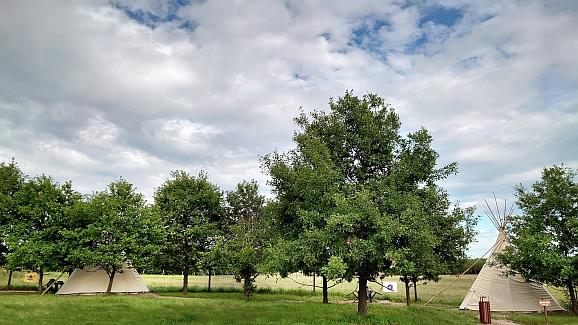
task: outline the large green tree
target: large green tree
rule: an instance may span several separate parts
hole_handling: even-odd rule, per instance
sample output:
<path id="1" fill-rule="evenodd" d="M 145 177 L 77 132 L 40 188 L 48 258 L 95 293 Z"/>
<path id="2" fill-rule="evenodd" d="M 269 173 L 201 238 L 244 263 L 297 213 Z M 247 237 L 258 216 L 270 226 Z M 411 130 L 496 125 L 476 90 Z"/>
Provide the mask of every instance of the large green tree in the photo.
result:
<path id="1" fill-rule="evenodd" d="M 6 237 L 9 229 L 9 226 L 18 220 L 18 214 L 16 199 L 16 195 L 24 183 L 24 176 L 22 172 L 15 161 L 11 160 L 9 163 L 1 162 L 0 165 L 0 267 L 5 267 L 7 262 L 8 249 L 6 241 Z M 8 285 L 10 285 L 12 274 L 12 270 L 10 270 L 8 281 Z"/>
<path id="2" fill-rule="evenodd" d="M 85 216 L 84 225 L 80 228 L 70 231 L 68 235 L 76 238 L 76 247 L 71 253 L 70 260 L 77 266 L 99 267 L 109 275 L 109 281 L 106 293 L 110 293 L 113 285 L 115 276 L 125 263 L 131 262 L 134 266 L 144 266 L 150 263 L 159 250 L 163 235 L 163 231 L 160 220 L 153 210 L 146 207 L 143 195 L 136 192 L 134 186 L 123 178 L 118 181 L 112 182 L 105 191 L 98 192 L 91 196 L 85 206 L 75 212 L 83 212 Z"/>
<path id="3" fill-rule="evenodd" d="M 246 299 L 250 299 L 254 286 L 255 279 L 259 274 L 260 264 L 264 257 L 264 252 L 269 239 L 269 223 L 265 218 L 265 197 L 259 194 L 259 189 L 258 184 L 254 181 L 248 182 L 243 180 L 234 190 L 227 193 L 226 198 L 227 214 L 229 222 L 229 230 L 224 240 L 225 257 L 229 265 L 229 269 L 233 274 L 236 280 L 243 283 L 244 295 Z"/>
<path id="4" fill-rule="evenodd" d="M 463 208 L 456 206 L 450 209 L 450 203 L 446 192 L 433 188 L 431 189 L 424 189 L 426 193 L 418 191 L 423 197 L 414 198 L 413 202 L 408 198 L 404 199 L 406 203 L 411 203 L 412 208 L 408 208 L 401 214 L 398 237 L 395 241 L 399 244 L 389 253 L 394 265 L 387 273 L 391 275 L 401 275 L 401 281 L 405 283 L 406 305 L 410 305 L 410 286 L 414 291 L 414 298 L 417 302 L 417 282 L 422 281 L 438 281 L 441 274 L 449 274 L 456 263 L 465 258 L 465 254 L 468 244 L 472 242 L 475 234 L 474 227 L 476 219 L 474 217 L 474 208 Z M 435 206 L 429 206 L 428 203 L 438 202 Z"/>
<path id="5" fill-rule="evenodd" d="M 512 217 L 509 221 L 509 245 L 502 257 L 502 262 L 521 274 L 527 281 L 536 281 L 566 288 L 573 312 L 578 313 L 577 291 L 578 281 L 578 192 L 577 171 L 563 166 L 554 166 L 543 170 L 541 178 L 529 188 L 519 185 L 515 187 L 519 207 L 522 211 L 521 215 Z"/>
<path id="6" fill-rule="evenodd" d="M 58 184 L 47 176 L 39 176 L 24 183 L 18 191 L 15 198 L 16 204 L 17 218 L 10 223 L 7 233 L 7 243 L 9 248 L 8 263 L 10 268 L 22 267 L 38 271 L 38 291 L 42 292 L 43 275 L 46 270 L 60 270 L 67 267 L 68 252 L 62 248 L 62 243 L 65 239 L 62 230 L 66 225 L 68 211 L 81 200 L 80 194 L 72 190 L 71 183 Z"/>
<path id="7" fill-rule="evenodd" d="M 322 270 L 328 263 L 331 256 L 329 248 L 334 237 L 327 231 L 326 222 L 334 206 L 333 196 L 337 193 L 341 178 L 330 158 L 328 149 L 319 139 L 306 133 L 301 133 L 294 136 L 297 148 L 287 153 L 279 153 L 275 152 L 263 158 L 263 165 L 271 177 L 270 184 L 277 198 L 276 202 L 270 205 L 275 220 L 273 226 L 277 235 L 267 253 L 267 264 L 270 271 L 278 272 L 285 277 L 291 273 L 300 271 L 307 275 L 320 275 L 322 279 L 322 295 L 323 303 L 328 303 L 328 275 Z"/>
<path id="8" fill-rule="evenodd" d="M 332 270 L 332 274 L 338 274 L 333 266 L 342 265 L 344 278 L 357 277 L 359 282 L 359 295 L 358 314 L 367 316 L 367 283 L 374 280 L 394 266 L 400 249 L 408 246 L 408 238 L 418 234 L 406 230 L 412 227 L 421 227 L 420 222 L 428 212 L 427 208 L 439 201 L 439 197 L 432 196 L 433 203 L 426 205 L 420 194 L 423 188 L 437 190 L 436 182 L 456 172 L 456 163 L 439 168 L 437 164 L 438 153 L 432 148 L 432 136 L 423 128 L 404 137 L 400 133 L 401 122 L 395 111 L 378 96 L 370 94 L 360 98 L 347 91 L 345 96 L 329 101 L 329 111 L 316 111 L 308 115 L 303 113 L 296 121 L 301 130 L 293 137 L 298 147 L 291 155 L 297 156 L 292 160 L 305 161 L 314 172 L 320 165 L 323 174 L 331 178 L 331 185 L 319 192 L 293 191 L 293 186 L 301 182 L 307 183 L 314 176 L 297 176 L 279 177 L 287 165 L 291 171 L 295 164 L 288 164 L 276 154 L 270 156 L 265 165 L 272 179 L 271 184 L 278 197 L 279 202 L 285 202 L 279 214 L 288 231 L 303 232 L 302 224 L 315 222 L 320 226 L 314 227 L 321 235 L 317 241 L 319 247 L 324 247 L 329 261 L 325 270 Z M 304 195 L 317 196 L 319 200 L 327 198 L 327 203 L 321 212 L 302 203 Z M 409 216 L 418 216 L 417 220 L 406 221 Z"/>
<path id="9" fill-rule="evenodd" d="M 163 255 L 170 258 L 165 259 L 183 272 L 183 283 L 182 292 L 186 293 L 188 289 L 188 277 L 192 270 L 198 267 L 204 257 L 211 257 L 206 253 L 211 249 L 221 231 L 224 214 L 222 193 L 217 186 L 209 182 L 207 174 L 202 172 L 196 177 L 182 171 L 172 171 L 172 179 L 166 180 L 155 193 L 155 202 L 161 215 L 167 236 L 165 244 L 162 251 Z"/>

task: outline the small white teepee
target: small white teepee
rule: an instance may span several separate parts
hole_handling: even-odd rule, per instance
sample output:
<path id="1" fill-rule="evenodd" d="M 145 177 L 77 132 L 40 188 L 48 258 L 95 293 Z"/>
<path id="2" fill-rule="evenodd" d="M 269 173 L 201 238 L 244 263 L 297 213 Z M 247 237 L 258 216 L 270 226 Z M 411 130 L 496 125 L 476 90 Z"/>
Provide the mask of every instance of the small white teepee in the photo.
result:
<path id="1" fill-rule="evenodd" d="M 109 281 L 109 277 L 105 271 L 99 267 L 86 267 L 82 269 L 75 269 L 71 275 L 57 293 L 58 295 L 81 294 L 92 294 L 105 293 L 107 289 Z M 141 277 L 131 265 L 125 263 L 122 269 L 115 274 L 111 292 L 116 293 L 143 293 L 150 292 Z"/>
<path id="2" fill-rule="evenodd" d="M 539 302 L 542 298 L 552 301 L 548 311 L 564 310 L 550 293 L 546 289 L 543 285 L 536 283 L 527 283 L 519 274 L 513 275 L 505 275 L 510 269 L 496 263 L 496 256 L 504 250 L 508 244 L 505 229 L 507 219 L 505 202 L 503 215 L 501 216 L 496 199 L 496 214 L 485 201 L 487 209 L 486 213 L 494 225 L 500 231 L 496 242 L 492 248 L 485 264 L 476 278 L 469 291 L 461 304 L 459 309 L 478 310 L 479 308 L 478 303 L 481 297 L 487 297 L 490 302 L 492 311 L 504 311 L 537 312 L 543 311 L 543 307 L 540 307 Z M 508 215 L 511 215 L 512 206 Z"/>

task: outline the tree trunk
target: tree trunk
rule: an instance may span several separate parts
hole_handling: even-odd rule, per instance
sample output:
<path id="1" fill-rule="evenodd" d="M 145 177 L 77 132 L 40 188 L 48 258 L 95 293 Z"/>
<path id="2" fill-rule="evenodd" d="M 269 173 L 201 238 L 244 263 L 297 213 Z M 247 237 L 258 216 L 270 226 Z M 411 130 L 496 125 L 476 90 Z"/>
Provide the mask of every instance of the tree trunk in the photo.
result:
<path id="1" fill-rule="evenodd" d="M 314 294 L 316 290 L 316 275 L 317 274 L 313 273 L 313 290 Z"/>
<path id="2" fill-rule="evenodd" d="M 114 280 L 116 273 L 116 267 L 113 267 L 110 275 L 109 276 L 109 281 L 106 293 L 106 295 L 109 295 L 111 292 Z"/>
<path id="3" fill-rule="evenodd" d="M 360 275 L 359 278 L 359 282 L 358 303 L 358 315 L 361 316 L 367 316 L 368 314 L 367 297 L 367 284 L 368 280 L 366 276 Z"/>
<path id="4" fill-rule="evenodd" d="M 412 279 L 414 291 L 414 302 L 417 302 L 418 299 L 416 278 L 414 278 Z"/>
<path id="5" fill-rule="evenodd" d="M 322 277 L 322 283 L 323 289 L 322 287 L 323 299 L 323 304 L 328 304 L 328 287 L 327 278 L 324 274 Z"/>
<path id="6" fill-rule="evenodd" d="M 251 295 L 252 287 L 252 285 L 249 277 L 245 277 L 244 279 L 243 286 L 243 291 L 245 299 L 249 300 Z"/>
<path id="7" fill-rule="evenodd" d="M 9 273 L 7 286 L 10 287 L 13 273 L 13 270 L 10 270 Z"/>
<path id="8" fill-rule="evenodd" d="M 208 292 L 211 292 L 211 282 L 212 270 L 209 266 L 208 271 Z"/>
<path id="9" fill-rule="evenodd" d="M 183 286 L 181 290 L 181 291 L 183 294 L 187 294 L 188 292 L 188 285 L 189 267 L 188 262 L 187 262 L 184 267 L 183 270 Z"/>
<path id="10" fill-rule="evenodd" d="M 578 307 L 577 294 L 573 285 L 573 283 L 568 283 L 567 287 L 569 295 L 571 306 L 571 310 L 574 314 L 578 314 Z"/>
<path id="11" fill-rule="evenodd" d="M 42 287 L 43 281 L 43 270 L 40 268 L 38 271 L 38 284 L 37 289 L 39 294 L 41 294 L 43 290 L 43 285 Z"/>
<path id="12" fill-rule="evenodd" d="M 409 284 L 409 280 L 407 276 L 404 276 L 403 279 L 403 281 L 405 285 L 406 303 L 407 306 L 411 305 L 410 304 L 410 293 Z"/>

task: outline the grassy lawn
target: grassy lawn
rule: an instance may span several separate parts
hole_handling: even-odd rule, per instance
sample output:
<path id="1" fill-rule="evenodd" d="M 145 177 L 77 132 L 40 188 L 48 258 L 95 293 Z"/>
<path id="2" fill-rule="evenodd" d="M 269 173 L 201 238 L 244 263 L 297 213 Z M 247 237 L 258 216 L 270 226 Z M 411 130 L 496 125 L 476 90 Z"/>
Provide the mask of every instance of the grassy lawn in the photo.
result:
<path id="1" fill-rule="evenodd" d="M 517 323 L 527 325 L 539 325 L 546 324 L 543 314 L 507 314 L 505 317 Z M 558 313 L 554 314 L 549 314 L 549 325 L 574 325 L 578 324 L 578 316 L 575 316 L 568 313 Z"/>
<path id="2" fill-rule="evenodd" d="M 257 279 L 258 290 L 251 301 L 245 301 L 242 296 L 241 285 L 230 276 L 214 276 L 212 280 L 213 293 L 206 292 L 207 276 L 193 276 L 189 279 L 191 291 L 186 298 L 177 292 L 182 280 L 181 276 L 163 275 L 143 275 L 145 283 L 160 296 L 84 296 L 60 297 L 52 295 L 39 296 L 32 294 L 0 294 L 0 324 L 98 324 L 107 323 L 130 324 L 295 324 L 477 324 L 477 313 L 456 310 L 459 304 L 467 292 L 476 276 L 463 276 L 428 307 L 422 306 L 426 301 L 453 280 L 454 276 L 443 276 L 440 282 L 417 285 L 421 301 L 410 307 L 376 304 L 370 304 L 370 318 L 362 319 L 356 317 L 356 304 L 344 303 L 352 298 L 347 294 L 356 289 L 356 283 L 341 283 L 330 289 L 330 305 L 320 304 L 322 294 L 318 288 L 314 293 L 311 288 L 297 283 L 311 284 L 313 278 L 295 274 L 290 277 L 294 280 L 262 276 Z M 494 314 L 495 318 L 508 318 L 520 324 L 544 324 L 542 314 L 519 314 Z M 550 316 L 550 324 L 578 324 L 578 318 L 567 314 Z M 398 294 L 377 295 L 378 300 L 404 301 L 403 284 L 398 281 Z M 12 282 L 17 289 L 34 289 L 36 284 L 23 282 L 23 274 L 15 272 Z M 7 273 L 0 269 L 0 289 L 6 286 Z M 563 292 L 550 289 L 557 299 L 563 298 Z M 44 279 L 56 278 L 61 273 L 50 273 Z M 378 284 L 370 284 L 375 290 L 380 291 Z M 395 277 L 386 281 L 397 281 Z M 318 277 L 317 284 L 322 281 Z M 61 279 L 66 280 L 66 274 Z"/>
<path id="3" fill-rule="evenodd" d="M 241 299 L 223 299 L 217 295 L 211 298 L 196 298 L 192 299 L 133 296 L 96 296 L 60 297 L 52 295 L 44 296 L 1 295 L 0 300 L 0 324 L 101 324 L 105 323 L 126 324 L 298 324 L 477 324 L 473 314 L 451 310 L 418 306 L 409 308 L 389 307 L 375 304 L 370 306 L 371 317 L 362 319 L 355 316 L 356 306 L 352 304 L 331 304 L 264 301 L 258 299 L 248 302 Z"/>

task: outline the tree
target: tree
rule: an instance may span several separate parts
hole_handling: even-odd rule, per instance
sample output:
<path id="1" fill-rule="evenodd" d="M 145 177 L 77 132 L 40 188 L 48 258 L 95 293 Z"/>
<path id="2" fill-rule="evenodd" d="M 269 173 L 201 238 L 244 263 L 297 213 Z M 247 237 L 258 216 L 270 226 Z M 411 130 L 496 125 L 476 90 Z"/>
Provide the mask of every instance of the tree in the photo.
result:
<path id="1" fill-rule="evenodd" d="M 206 173 L 202 172 L 196 177 L 182 171 L 172 171 L 172 179 L 166 180 L 160 188 L 155 192 L 155 203 L 159 209 L 167 237 L 163 250 L 163 256 L 172 256 L 171 260 L 183 273 L 183 284 L 182 293 L 188 293 L 188 274 L 200 263 L 204 253 L 210 250 L 222 228 L 223 215 L 222 200 L 222 194 L 218 187 L 210 183 Z"/>
<path id="2" fill-rule="evenodd" d="M 413 287 L 415 302 L 418 298 L 417 285 L 418 281 L 438 281 L 441 274 L 448 274 L 455 263 L 465 258 L 465 254 L 468 244 L 472 242 L 475 232 L 473 228 L 476 220 L 473 215 L 475 208 L 469 208 L 464 209 L 457 206 L 451 209 L 446 192 L 433 188 L 423 190 L 427 193 L 417 192 L 425 195 L 422 199 L 413 201 L 406 199 L 406 203 L 411 203 L 414 208 L 407 208 L 402 214 L 400 219 L 401 223 L 400 231 L 395 241 L 399 244 L 391 251 L 390 256 L 395 265 L 388 271 L 389 275 L 401 275 L 401 281 L 405 283 L 406 305 L 410 305 L 410 288 Z M 428 202 L 437 202 L 437 206 L 428 206 Z M 428 195 L 432 195 L 428 200 Z"/>
<path id="3" fill-rule="evenodd" d="M 340 176 L 331 160 L 326 146 L 317 138 L 305 133 L 293 136 L 298 148 L 285 154 L 275 152 L 263 158 L 263 165 L 271 177 L 270 184 L 277 198 L 276 202 L 270 205 L 275 220 L 273 224 L 277 238 L 267 252 L 267 264 L 270 271 L 280 272 L 281 276 L 286 277 L 291 273 L 300 271 L 309 276 L 322 275 L 322 295 L 323 303 L 328 303 L 328 274 L 322 270 L 328 265 L 332 253 L 327 249 L 331 246 L 332 235 L 326 230 L 326 222 L 334 206 L 333 198 L 340 183 Z"/>
<path id="4" fill-rule="evenodd" d="M 136 193 L 134 186 L 125 180 L 121 180 L 111 183 L 105 191 L 95 193 L 88 201 L 84 211 L 88 217 L 88 225 L 70 234 L 76 236 L 77 246 L 72 253 L 71 260 L 78 266 L 85 266 L 98 267 L 105 271 L 109 277 L 109 281 L 106 293 L 110 294 L 116 273 L 122 269 L 124 263 L 131 263 L 138 266 L 146 265 L 158 252 L 160 243 L 163 237 L 162 227 L 157 215 L 152 210 L 147 208 L 142 194 Z"/>
<path id="5" fill-rule="evenodd" d="M 573 313 L 578 314 L 577 290 L 578 280 L 578 192 L 577 171 L 563 166 L 554 166 L 543 170 L 540 180 L 533 184 L 529 189 L 520 184 L 515 187 L 517 199 L 517 204 L 522 211 L 522 215 L 510 217 L 508 235 L 509 245 L 500 257 L 502 262 L 516 272 L 520 273 L 527 281 L 536 281 L 566 288 Z"/>
<path id="6" fill-rule="evenodd" d="M 24 175 L 13 158 L 8 164 L 4 162 L 0 163 L 0 266 L 5 267 L 7 262 L 7 256 L 9 252 L 6 241 L 6 237 L 9 230 L 10 225 L 18 220 L 18 215 L 16 199 L 16 195 L 24 183 Z M 8 285 L 10 287 L 12 275 L 12 269 L 9 270 Z"/>
<path id="7" fill-rule="evenodd" d="M 332 175 L 333 183 L 330 190 L 317 193 L 318 198 L 328 198 L 327 209 L 318 214 L 292 206 L 293 198 L 287 194 L 293 185 L 303 181 L 300 177 L 280 178 L 274 168 L 284 169 L 283 164 L 269 162 L 265 161 L 272 179 L 271 184 L 278 195 L 286 196 L 287 202 L 281 212 L 289 231 L 302 231 L 301 222 L 312 216 L 318 216 L 321 220 L 323 234 L 328 235 L 326 250 L 332 265 L 343 265 L 343 274 L 345 278 L 357 277 L 359 282 L 359 293 L 358 314 L 367 316 L 367 283 L 388 272 L 394 263 L 396 250 L 407 246 L 406 239 L 413 234 L 405 231 L 410 225 L 405 224 L 403 217 L 410 214 L 415 205 L 408 205 L 407 199 L 421 201 L 419 194 L 421 188 L 436 188 L 436 182 L 456 172 L 456 163 L 437 168 L 438 154 L 431 146 L 433 140 L 429 133 L 423 128 L 404 137 L 400 135 L 400 120 L 394 110 L 379 97 L 371 94 L 359 98 L 347 91 L 345 96 L 329 102 L 329 112 L 316 111 L 310 114 L 302 114 L 295 120 L 301 129 L 294 137 L 297 147 L 295 155 L 303 161 L 317 160 L 319 165 L 327 169 L 324 175 Z M 340 273 L 328 264 L 326 270 L 333 269 L 332 273 Z M 439 198 L 432 197 L 435 203 Z"/>
<path id="8" fill-rule="evenodd" d="M 24 183 L 18 191 L 15 198 L 18 218 L 12 221 L 8 230 L 7 243 L 9 248 L 8 263 L 10 268 L 22 267 L 35 270 L 38 274 L 38 293 L 42 292 L 43 275 L 45 270 L 59 270 L 66 267 L 67 252 L 60 247 L 64 237 L 61 231 L 66 225 L 67 210 L 78 202 L 82 196 L 73 190 L 70 182 L 60 185 L 47 176 L 40 176 Z"/>
<path id="9" fill-rule="evenodd" d="M 268 223 L 265 219 L 265 197 L 259 194 L 259 189 L 258 184 L 254 181 L 249 182 L 245 181 L 237 185 L 235 190 L 227 193 L 226 199 L 227 205 L 227 213 L 230 223 L 229 230 L 224 243 L 226 257 L 230 265 L 229 269 L 233 274 L 236 280 L 243 283 L 243 291 L 246 299 L 250 299 L 254 286 L 255 279 L 259 274 L 259 265 L 263 259 L 264 251 L 268 241 Z"/>

